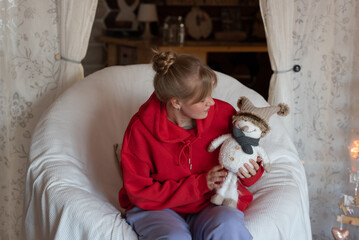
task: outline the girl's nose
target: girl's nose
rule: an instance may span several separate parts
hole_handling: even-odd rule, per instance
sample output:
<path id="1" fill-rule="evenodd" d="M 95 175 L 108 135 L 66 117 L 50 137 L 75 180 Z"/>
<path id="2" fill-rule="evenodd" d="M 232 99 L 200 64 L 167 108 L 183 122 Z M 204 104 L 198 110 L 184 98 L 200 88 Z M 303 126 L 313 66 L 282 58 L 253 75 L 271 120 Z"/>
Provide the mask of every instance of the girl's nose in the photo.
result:
<path id="1" fill-rule="evenodd" d="M 213 106 L 215 103 L 212 97 L 209 97 L 208 103 L 206 103 L 210 106 Z"/>

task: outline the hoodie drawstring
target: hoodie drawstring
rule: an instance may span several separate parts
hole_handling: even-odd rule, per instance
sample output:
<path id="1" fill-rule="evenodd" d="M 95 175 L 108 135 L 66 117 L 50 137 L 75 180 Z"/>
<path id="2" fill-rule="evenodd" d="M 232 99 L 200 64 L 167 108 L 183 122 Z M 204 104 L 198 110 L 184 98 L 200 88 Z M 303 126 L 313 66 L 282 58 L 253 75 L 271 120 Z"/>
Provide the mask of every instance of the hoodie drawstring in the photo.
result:
<path id="1" fill-rule="evenodd" d="M 191 160 L 192 156 L 192 144 L 189 142 L 183 142 L 184 144 L 181 150 L 177 160 L 177 164 L 180 165 L 185 164 L 186 161 L 181 159 L 186 159 L 187 157 L 185 151 L 187 148 L 188 150 L 188 162 L 190 170 L 192 170 L 192 164 Z"/>

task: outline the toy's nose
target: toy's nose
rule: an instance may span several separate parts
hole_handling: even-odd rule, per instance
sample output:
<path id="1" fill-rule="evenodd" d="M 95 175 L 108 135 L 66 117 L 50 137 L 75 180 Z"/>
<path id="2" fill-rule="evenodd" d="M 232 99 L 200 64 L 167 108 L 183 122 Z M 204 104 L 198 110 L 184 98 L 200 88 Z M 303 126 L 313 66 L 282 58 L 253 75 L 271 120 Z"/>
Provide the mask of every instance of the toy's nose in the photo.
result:
<path id="1" fill-rule="evenodd" d="M 244 126 L 240 128 L 242 129 L 241 130 L 245 132 L 246 131 L 250 128 L 248 126 Z"/>

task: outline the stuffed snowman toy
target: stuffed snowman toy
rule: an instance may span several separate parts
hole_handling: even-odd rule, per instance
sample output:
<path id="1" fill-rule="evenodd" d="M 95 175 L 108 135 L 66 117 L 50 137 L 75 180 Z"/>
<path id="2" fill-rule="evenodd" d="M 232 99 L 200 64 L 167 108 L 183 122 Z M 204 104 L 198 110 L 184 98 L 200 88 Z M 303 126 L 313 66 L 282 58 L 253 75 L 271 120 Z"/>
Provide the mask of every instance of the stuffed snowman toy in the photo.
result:
<path id="1" fill-rule="evenodd" d="M 271 165 L 270 164 L 269 159 L 264 149 L 259 146 L 259 140 L 269 132 L 270 128 L 268 122 L 271 115 L 275 113 L 281 116 L 286 116 L 289 112 L 289 107 L 285 104 L 281 103 L 277 106 L 271 106 L 260 108 L 255 107 L 247 97 L 242 97 L 238 100 L 237 105 L 240 110 L 233 118 L 233 130 L 231 134 L 226 134 L 214 139 L 208 147 L 208 151 L 211 152 L 218 148 L 221 145 L 219 156 L 219 162 L 228 170 L 228 174 L 221 188 L 217 190 L 216 194 L 211 198 L 211 202 L 217 205 L 223 205 L 236 208 L 238 200 L 237 181 L 237 173 L 241 167 L 247 171 L 244 166 L 245 162 L 250 164 L 249 160 L 252 159 L 256 161 L 259 155 L 262 159 L 263 166 L 266 172 L 270 172 Z"/>

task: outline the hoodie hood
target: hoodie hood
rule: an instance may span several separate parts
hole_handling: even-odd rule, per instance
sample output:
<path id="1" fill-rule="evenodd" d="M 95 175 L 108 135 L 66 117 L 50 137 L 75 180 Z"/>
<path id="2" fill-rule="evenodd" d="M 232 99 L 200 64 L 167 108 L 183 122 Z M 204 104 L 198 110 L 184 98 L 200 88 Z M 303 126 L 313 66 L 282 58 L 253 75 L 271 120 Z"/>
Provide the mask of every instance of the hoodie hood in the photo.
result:
<path id="1" fill-rule="evenodd" d="M 179 142 L 183 141 L 192 135 L 186 130 L 180 127 L 169 120 L 168 121 L 167 114 L 166 105 L 159 101 L 155 93 L 153 93 L 149 99 L 140 107 L 139 112 L 139 118 L 142 123 L 157 139 L 161 141 L 170 143 Z M 209 109 L 208 116 L 204 119 L 200 119 L 196 120 L 197 127 L 196 128 L 196 137 L 199 137 L 203 131 L 207 129 L 210 126 L 214 116 L 214 109 L 216 104 Z"/>

